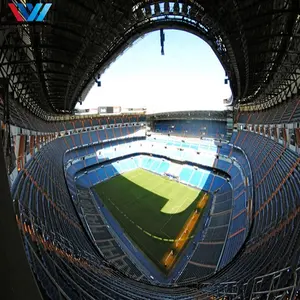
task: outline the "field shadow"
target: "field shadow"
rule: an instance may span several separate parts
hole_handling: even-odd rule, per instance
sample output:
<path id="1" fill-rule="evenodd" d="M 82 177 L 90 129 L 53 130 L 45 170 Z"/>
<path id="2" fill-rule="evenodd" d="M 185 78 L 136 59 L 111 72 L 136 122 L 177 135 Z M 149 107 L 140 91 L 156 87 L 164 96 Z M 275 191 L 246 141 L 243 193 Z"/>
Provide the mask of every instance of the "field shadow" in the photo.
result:
<path id="1" fill-rule="evenodd" d="M 163 207 L 165 207 L 169 201 L 169 199 L 149 190 L 144 188 L 125 177 L 126 176 L 119 175 L 96 186 L 95 189 L 100 197 L 113 214 L 117 214 L 121 218 L 120 222 L 131 223 L 132 225 L 139 226 L 152 235 L 158 236 L 164 238 L 174 238 L 181 229 L 185 222 L 196 207 L 195 201 L 200 197 L 203 192 L 195 189 L 194 192 L 194 197 L 189 201 L 190 205 L 184 210 L 179 213 L 169 214 L 162 212 Z M 156 175 L 150 173 L 148 178 L 152 178 Z M 184 188 L 182 188 L 180 192 L 184 192 Z M 135 173 L 141 170 L 134 170 Z M 185 187 L 188 191 L 189 187 Z"/>

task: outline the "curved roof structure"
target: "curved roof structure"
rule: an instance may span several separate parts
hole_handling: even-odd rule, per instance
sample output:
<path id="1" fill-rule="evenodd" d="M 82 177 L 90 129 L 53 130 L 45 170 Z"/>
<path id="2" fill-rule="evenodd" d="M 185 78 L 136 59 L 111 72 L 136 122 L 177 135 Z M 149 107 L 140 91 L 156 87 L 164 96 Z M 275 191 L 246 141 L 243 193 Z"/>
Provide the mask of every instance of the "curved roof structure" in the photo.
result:
<path id="1" fill-rule="evenodd" d="M 9 77 L 11 96 L 19 101 L 36 115 L 46 119 L 55 114 L 71 113 L 78 101 L 83 101 L 98 75 L 102 73 L 131 43 L 145 33 L 161 28 L 171 28 L 183 30 L 196 34 L 211 46 L 222 64 L 230 81 L 234 104 L 262 104 L 261 108 L 273 105 L 291 96 L 295 91 L 299 73 L 297 66 L 299 59 L 299 5 L 297 1 L 258 0 L 235 1 L 199 0 L 158 1 L 150 0 L 136 1 L 112 0 L 96 1 L 92 0 L 64 1 L 53 0 L 53 4 L 43 23 L 34 22 L 21 25 L 17 23 L 8 8 L 4 6 L 0 36 L 1 77 Z"/>

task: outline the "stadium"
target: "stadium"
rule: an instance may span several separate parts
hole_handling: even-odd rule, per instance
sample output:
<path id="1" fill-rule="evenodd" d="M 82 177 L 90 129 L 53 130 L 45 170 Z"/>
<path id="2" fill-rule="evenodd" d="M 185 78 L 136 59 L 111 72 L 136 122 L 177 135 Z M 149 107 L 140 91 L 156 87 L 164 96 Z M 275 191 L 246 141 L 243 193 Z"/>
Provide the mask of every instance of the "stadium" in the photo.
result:
<path id="1" fill-rule="evenodd" d="M 1 122 L 0 155 L 1 268 L 2 274 L 1 299 L 89 300 L 104 299 L 179 299 L 226 299 L 230 300 L 299 299 L 300 279 L 300 102 L 298 91 L 300 83 L 300 3 L 293 0 L 243 1 L 169 0 L 37 1 L 5 1 L 0 1 L 0 118 Z M 102 88 L 101 75 L 141 37 L 155 31 L 160 32 L 161 54 L 165 54 L 165 31 L 172 29 L 190 33 L 206 42 L 214 53 L 225 72 L 225 84 L 229 84 L 232 96 L 224 100 L 225 110 L 203 110 L 201 102 L 195 95 L 196 110 L 172 110 L 173 102 L 169 102 L 170 111 L 150 112 L 145 107 L 124 109 L 112 103 L 108 106 L 102 105 L 96 112 L 78 108 L 87 98 L 93 87 Z"/>

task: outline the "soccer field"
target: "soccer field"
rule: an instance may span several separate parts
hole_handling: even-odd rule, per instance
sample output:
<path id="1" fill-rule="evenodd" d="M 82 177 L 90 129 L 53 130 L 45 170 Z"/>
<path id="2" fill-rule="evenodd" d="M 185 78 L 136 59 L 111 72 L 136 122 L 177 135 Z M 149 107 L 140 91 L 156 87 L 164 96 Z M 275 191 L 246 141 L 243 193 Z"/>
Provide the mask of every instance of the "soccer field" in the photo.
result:
<path id="1" fill-rule="evenodd" d="M 162 261 L 165 254 L 171 249 L 172 245 L 197 207 L 197 204 L 204 194 L 198 190 L 169 179 L 141 169 L 137 169 L 113 178 L 94 187 L 96 191 L 106 206 L 127 234 L 135 243 L 160 269 L 164 269 Z"/>

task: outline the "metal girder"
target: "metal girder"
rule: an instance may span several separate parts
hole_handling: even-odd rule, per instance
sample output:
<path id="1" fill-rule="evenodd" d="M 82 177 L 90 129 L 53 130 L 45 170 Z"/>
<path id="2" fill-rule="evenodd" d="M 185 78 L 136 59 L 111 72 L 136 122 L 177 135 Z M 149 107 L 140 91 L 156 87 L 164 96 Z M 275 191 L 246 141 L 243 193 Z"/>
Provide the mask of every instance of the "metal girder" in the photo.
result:
<path id="1" fill-rule="evenodd" d="M 24 70 L 24 73 L 27 73 L 28 78 L 33 78 L 33 70 L 30 65 L 31 73 L 28 68 L 25 72 L 24 68 L 26 64 L 10 64 L 6 62 L 11 61 L 13 57 L 18 59 L 22 58 L 22 62 L 30 61 L 29 52 L 25 53 L 21 52 L 23 50 L 17 49 L 12 52 L 11 50 L 0 47 L 0 57 L 2 58 L 0 64 L 0 73 L 3 78 L 7 78 L 9 82 L 9 90 L 19 102 L 28 103 L 30 100 L 29 96 L 34 94 L 33 89 L 30 85 L 26 85 L 18 84 L 18 78 L 13 74 L 17 71 Z M 1 46 L 4 46 L 8 44 L 13 44 L 15 41 L 16 35 L 15 31 L 11 29 L 9 33 L 3 41 Z M 0 31 L 0 35 L 3 34 L 3 31 Z"/>
<path id="2" fill-rule="evenodd" d="M 44 49 L 57 51 L 62 52 L 71 53 L 71 54 L 76 52 L 72 49 L 65 49 L 61 47 L 52 45 L 50 44 L 39 44 L 38 47 L 38 49 Z M 22 44 L 20 45 L 5 45 L 1 48 L 6 49 L 8 49 L 13 50 L 27 48 L 35 48 L 32 44 L 28 45 L 26 44 Z"/>
<path id="3" fill-rule="evenodd" d="M 255 58 L 252 63 L 252 75 L 256 82 L 255 86 L 253 85 L 252 91 L 253 95 L 243 100 L 245 103 L 250 102 L 254 105 L 257 103 L 266 103 L 268 106 L 277 104 L 279 97 L 281 101 L 286 99 L 291 90 L 290 85 L 296 82 L 290 79 L 296 71 L 295 66 L 297 63 L 297 56 L 298 52 L 296 40 L 298 39 L 297 29 L 299 25 L 297 13 L 299 6 L 296 2 L 286 1 L 286 6 L 282 15 L 278 14 L 271 19 L 269 25 L 260 32 L 258 32 L 252 36 L 251 50 L 250 55 Z M 274 27 L 271 26 L 273 21 Z M 255 93 L 258 89 L 259 93 Z"/>
<path id="4" fill-rule="evenodd" d="M 283 101 L 283 97 L 286 98 L 288 93 L 291 92 L 291 85 L 296 81 L 291 79 L 296 71 L 299 61 L 300 63 L 299 56 L 293 54 L 287 51 L 282 54 L 281 62 L 278 67 L 272 74 L 272 78 L 269 83 L 264 92 L 256 99 L 260 102 L 268 102 L 272 105 L 271 98 L 264 97 L 264 95 L 268 95 L 272 91 L 276 94 L 281 95 Z M 293 43 L 290 41 L 289 46 Z"/>
<path id="5" fill-rule="evenodd" d="M 67 63 L 64 61 L 54 60 L 46 59 L 41 61 L 37 60 L 30 60 L 32 61 L 22 60 L 10 61 L 3 63 L 0 64 L 3 66 L 9 65 L 7 66 L 14 65 L 19 65 L 17 66 L 24 65 L 28 65 L 40 63 L 58 64 L 61 65 L 68 66 L 72 67 L 72 64 L 68 63 Z"/>

